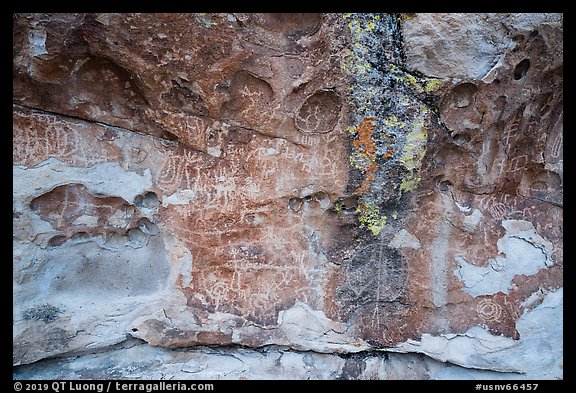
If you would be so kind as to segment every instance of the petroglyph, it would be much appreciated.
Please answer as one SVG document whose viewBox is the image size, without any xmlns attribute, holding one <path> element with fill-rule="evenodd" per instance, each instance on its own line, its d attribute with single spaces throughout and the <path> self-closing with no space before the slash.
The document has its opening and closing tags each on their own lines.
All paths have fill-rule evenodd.
<svg viewBox="0 0 576 393">
<path fill-rule="evenodd" d="M 492 300 L 487 298 L 480 301 L 476 307 L 476 311 L 478 315 L 483 322 L 499 322 L 502 315 L 502 307 L 497 303 Z"/>
<path fill-rule="evenodd" d="M 246 127 L 259 130 L 270 120 L 271 112 L 271 104 L 273 101 L 274 95 L 270 84 L 262 79 L 246 71 L 239 71 L 231 78 L 230 87 L 230 99 L 222 106 L 221 113 L 224 119 L 229 119 L 236 120 Z"/>
<path fill-rule="evenodd" d="M 176 138 L 180 142 L 196 150 L 202 151 L 206 151 L 207 141 L 206 130 L 211 122 L 199 117 L 185 113 L 179 112 L 169 112 L 149 111 L 148 113 L 151 118 L 166 131 L 160 136 L 164 138 Z"/>
<path fill-rule="evenodd" d="M 128 206 L 127 202 L 120 198 L 115 197 L 107 198 L 101 198 L 92 196 L 84 185 L 80 184 L 71 184 L 57 187 L 50 192 L 42 195 L 31 201 L 31 208 L 45 220 L 50 222 L 56 229 L 63 229 L 82 216 L 91 216 L 95 217 L 99 220 L 105 218 L 111 217 L 113 213 L 122 206 Z"/>
<path fill-rule="evenodd" d="M 76 145 L 76 133 L 72 131 L 71 133 L 59 132 L 51 127 L 41 129 L 33 128 L 21 129 L 23 128 L 16 128 L 13 137 L 14 148 L 13 153 L 13 157 L 14 163 L 20 163 L 29 166 L 36 162 L 41 161 L 51 156 L 56 158 L 63 159 L 71 157 L 73 151 Z"/>
<path fill-rule="evenodd" d="M 396 249 L 390 248 L 381 243 L 374 243 L 359 249 L 350 260 L 344 261 L 342 265 L 344 281 L 337 290 L 336 295 L 341 306 L 344 318 L 363 306 L 375 302 L 392 302 L 396 300 L 402 295 L 407 277 L 407 272 L 405 263 Z"/>
<path fill-rule="evenodd" d="M 308 97 L 300 109 L 295 119 L 295 124 L 297 128 L 303 132 L 310 133 L 326 133 L 333 130 L 338 120 L 342 103 L 340 98 L 334 91 L 319 91 Z"/>
<path fill-rule="evenodd" d="M 552 139 L 552 141 L 550 147 L 550 154 L 552 158 L 557 158 L 561 156 L 563 152 L 563 134 L 562 132 L 558 132 Z"/>
<path fill-rule="evenodd" d="M 83 133 L 92 132 L 98 135 L 103 135 L 112 130 L 103 126 L 78 122 L 74 123 L 60 119 L 53 115 L 43 114 L 36 112 L 15 110 L 13 122 L 13 163 L 17 165 L 33 166 L 42 161 L 52 157 L 75 166 L 89 166 L 99 163 L 110 161 L 117 157 L 117 149 L 110 144 L 110 140 L 104 141 L 106 145 L 101 149 L 95 149 L 90 146 L 90 141 L 82 137 Z"/>
<path fill-rule="evenodd" d="M 199 180 L 202 174 L 206 176 L 205 172 L 214 165 L 213 161 L 201 155 L 197 152 L 187 149 L 169 150 L 160 171 L 157 180 L 158 186 L 168 193 L 174 193 L 178 188 L 189 189 L 194 191 L 202 189 L 202 185 Z"/>
<path fill-rule="evenodd" d="M 217 267 L 203 266 L 202 269 L 193 271 L 192 287 L 194 288 L 194 295 L 188 295 L 189 305 L 201 305 L 213 311 L 229 312 L 240 315 L 259 323 L 271 323 L 276 319 L 276 314 L 280 309 L 284 298 L 289 291 L 297 298 L 307 299 L 305 294 L 309 291 L 305 284 L 307 280 L 300 274 L 301 266 L 295 266 L 267 263 L 257 255 L 260 251 L 246 247 L 244 251 L 237 247 L 230 250 L 231 258 L 224 264 Z"/>
</svg>

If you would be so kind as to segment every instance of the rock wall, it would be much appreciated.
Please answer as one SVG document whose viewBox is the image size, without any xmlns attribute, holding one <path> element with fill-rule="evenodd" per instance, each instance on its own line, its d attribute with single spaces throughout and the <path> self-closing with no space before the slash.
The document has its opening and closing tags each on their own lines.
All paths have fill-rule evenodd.
<svg viewBox="0 0 576 393">
<path fill-rule="evenodd" d="M 13 264 L 14 298 L 13 361 L 17 378 L 264 378 L 343 379 L 562 378 L 563 352 L 563 14 L 16 14 L 13 21 Z"/>
</svg>

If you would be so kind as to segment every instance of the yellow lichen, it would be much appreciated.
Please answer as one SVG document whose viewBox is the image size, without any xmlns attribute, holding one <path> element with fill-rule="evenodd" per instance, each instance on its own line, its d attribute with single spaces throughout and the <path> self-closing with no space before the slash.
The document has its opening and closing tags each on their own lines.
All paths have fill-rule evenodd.
<svg viewBox="0 0 576 393">
<path fill-rule="evenodd" d="M 411 74 L 406 76 L 397 76 L 396 79 L 401 81 L 405 81 L 411 88 L 415 90 L 419 93 L 431 93 L 435 91 L 441 87 L 445 82 L 441 79 L 429 78 L 431 79 L 423 78 L 417 78 Z"/>
<path fill-rule="evenodd" d="M 426 152 L 426 147 L 427 133 L 424 127 L 423 119 L 419 118 L 414 122 L 412 130 L 406 135 L 406 142 L 400 160 L 409 171 L 413 171 L 419 169 L 422 160 Z"/>
<path fill-rule="evenodd" d="M 384 120 L 384 124 L 388 127 L 403 128 L 405 128 L 406 124 L 407 123 L 398 120 L 396 115 L 392 115 L 390 116 Z"/>
<path fill-rule="evenodd" d="M 376 25 L 373 21 L 369 21 L 366 26 L 366 29 L 371 32 L 372 31 L 375 29 Z"/>
<path fill-rule="evenodd" d="M 403 14 L 402 14 L 399 19 L 401 23 L 403 23 L 413 18 L 413 15 Z"/>
<path fill-rule="evenodd" d="M 419 89 L 420 87 L 417 80 L 414 76 L 410 75 L 409 75 L 405 77 L 405 79 L 411 86 L 416 88 Z"/>
<path fill-rule="evenodd" d="M 378 208 L 373 201 L 362 201 L 358 206 L 356 211 L 360 214 L 359 220 L 361 227 L 365 227 L 373 233 L 374 237 L 378 235 L 387 223 L 387 217 L 383 215 L 382 217 Z"/>
<path fill-rule="evenodd" d="M 412 130 L 406 135 L 406 142 L 404 146 L 400 161 L 409 172 L 402 180 L 400 186 L 400 193 L 399 197 L 406 192 L 411 192 L 415 190 L 421 179 L 418 175 L 419 170 L 422 164 L 422 161 L 426 153 L 426 149 L 427 133 L 424 126 L 424 121 L 423 119 L 427 112 L 427 108 L 422 106 L 420 113 L 420 117 L 414 121 Z"/>
<path fill-rule="evenodd" d="M 410 192 L 414 191 L 419 183 L 420 183 L 421 179 L 420 177 L 415 177 L 412 175 L 410 175 L 402 179 L 400 186 L 400 191 L 403 193 Z"/>
<path fill-rule="evenodd" d="M 432 79 L 427 81 L 424 87 L 424 91 L 428 93 L 430 93 L 436 90 L 441 87 L 444 83 L 444 81 L 440 79 Z"/>
<path fill-rule="evenodd" d="M 367 60 L 363 58 L 353 51 L 352 50 L 343 55 L 343 59 L 341 64 L 341 68 L 346 71 L 353 75 L 360 76 L 366 74 L 371 68 L 371 67 Z"/>
</svg>

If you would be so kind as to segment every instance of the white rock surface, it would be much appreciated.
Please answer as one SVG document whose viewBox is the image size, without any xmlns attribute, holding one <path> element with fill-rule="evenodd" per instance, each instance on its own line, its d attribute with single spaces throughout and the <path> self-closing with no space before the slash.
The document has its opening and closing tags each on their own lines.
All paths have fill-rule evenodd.
<svg viewBox="0 0 576 393">
<path fill-rule="evenodd" d="M 507 49 L 514 45 L 513 36 L 519 32 L 529 33 L 543 24 L 561 25 L 563 19 L 562 14 L 540 13 L 509 14 L 489 13 L 463 14 L 459 13 L 419 13 L 405 21 L 403 25 L 403 33 L 405 45 L 405 52 L 408 66 L 429 76 L 438 78 L 473 79 L 482 79 L 492 68 L 496 66 Z"/>
<path fill-rule="evenodd" d="M 528 276 L 535 274 L 552 263 L 550 256 L 553 250 L 552 244 L 541 237 L 530 222 L 521 220 L 504 220 L 501 225 L 506 229 L 506 235 L 497 241 L 499 255 L 489 261 L 488 266 L 476 266 L 467 262 L 461 257 L 457 257 L 457 261 L 460 266 L 453 273 L 465 283 L 464 290 L 473 296 L 492 294 L 499 292 L 508 293 L 514 277 L 521 274 Z"/>
<path fill-rule="evenodd" d="M 425 354 L 437 360 L 473 368 L 503 372 L 519 373 L 533 379 L 563 379 L 563 320 L 562 316 L 563 302 L 563 287 L 554 292 L 549 292 L 545 297 L 542 303 L 532 309 L 526 310 L 522 316 L 518 319 L 517 326 L 520 336 L 519 341 L 499 336 L 494 336 L 484 329 L 478 326 L 473 327 L 463 334 L 450 334 L 435 336 L 424 334 L 420 341 L 408 341 L 397 346 L 394 350 L 400 352 L 416 352 Z"/>
<path fill-rule="evenodd" d="M 404 247 L 408 248 L 417 249 L 421 247 L 419 239 L 405 229 L 401 229 L 395 236 L 389 244 L 390 247 L 396 248 L 400 248 Z"/>
<path fill-rule="evenodd" d="M 266 380 L 328 380 L 343 379 L 362 380 L 467 379 L 500 380 L 523 378 L 519 374 L 470 369 L 439 362 L 427 357 L 416 354 L 381 353 L 342 355 L 292 351 L 284 347 L 272 346 L 259 349 L 237 348 L 213 348 L 201 347 L 190 349 L 180 349 L 168 350 L 150 347 L 138 341 L 129 341 L 113 347 L 106 351 L 69 358 L 45 360 L 38 363 L 19 367 L 14 374 L 14 379 L 127 379 L 144 380 L 151 379 L 174 380 L 239 380 L 243 379 Z"/>
</svg>

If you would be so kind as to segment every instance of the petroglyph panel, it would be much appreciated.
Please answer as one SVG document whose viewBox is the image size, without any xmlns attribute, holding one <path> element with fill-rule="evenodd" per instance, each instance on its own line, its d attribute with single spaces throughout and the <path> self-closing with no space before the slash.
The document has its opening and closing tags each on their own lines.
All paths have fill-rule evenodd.
<svg viewBox="0 0 576 393">
<path fill-rule="evenodd" d="M 206 267 L 196 272 L 197 279 L 193 281 L 194 293 L 187 291 L 188 305 L 207 309 L 212 312 L 220 311 L 242 316 L 250 321 L 261 324 L 271 325 L 276 322 L 278 312 L 289 307 L 293 304 L 293 299 L 300 299 L 304 300 L 310 297 L 307 281 L 300 271 L 300 267 L 253 263 L 248 260 L 231 260 L 228 267 L 222 265 L 215 268 Z"/>
<path fill-rule="evenodd" d="M 84 123 L 67 121 L 48 115 L 15 106 L 13 114 L 13 163 L 16 165 L 33 166 L 51 157 L 75 166 L 90 166 L 95 164 L 115 160 L 118 156 L 118 149 L 111 143 L 113 130 L 99 125 L 89 125 Z M 84 135 L 91 134 L 103 141 L 98 149 L 92 148 L 90 139 Z"/>
<path fill-rule="evenodd" d="M 309 288 L 311 276 L 312 255 L 298 250 L 306 244 L 301 240 L 288 244 L 285 239 L 298 239 L 303 229 L 299 217 L 290 215 L 286 209 L 282 214 L 282 226 L 275 225 L 279 212 L 273 218 L 269 212 L 269 207 L 258 207 L 239 211 L 225 212 L 216 204 L 211 207 L 198 210 L 191 206 L 177 206 L 171 207 L 177 220 L 172 221 L 174 234 L 192 249 L 193 264 L 190 281 L 180 281 L 178 285 L 186 295 L 190 306 L 241 315 L 255 322 L 269 324 L 274 323 L 278 312 L 292 302 L 287 298 L 308 301 L 312 299 Z"/>
<path fill-rule="evenodd" d="M 429 14 L 175 14 L 13 14 L 13 110 L 13 192 L 14 364 L 105 350 L 135 337 L 141 347 L 241 346 L 252 347 L 275 346 L 315 353 L 365 353 L 376 349 L 420 352 L 444 362 L 529 376 L 528 364 L 558 378 L 558 352 L 544 345 L 562 339 L 542 329 L 538 317 L 559 324 L 563 280 L 563 102 L 561 21 L 549 14 L 427 15 Z M 454 55 L 458 46 L 464 61 L 474 72 L 465 72 Z M 358 186 L 370 176 L 371 192 L 362 196 Z M 429 63 L 432 74 L 418 72 L 424 61 Z M 535 367 L 542 356 L 548 356 L 549 366 Z M 370 117 L 374 128 L 360 127 Z"/>
</svg>

